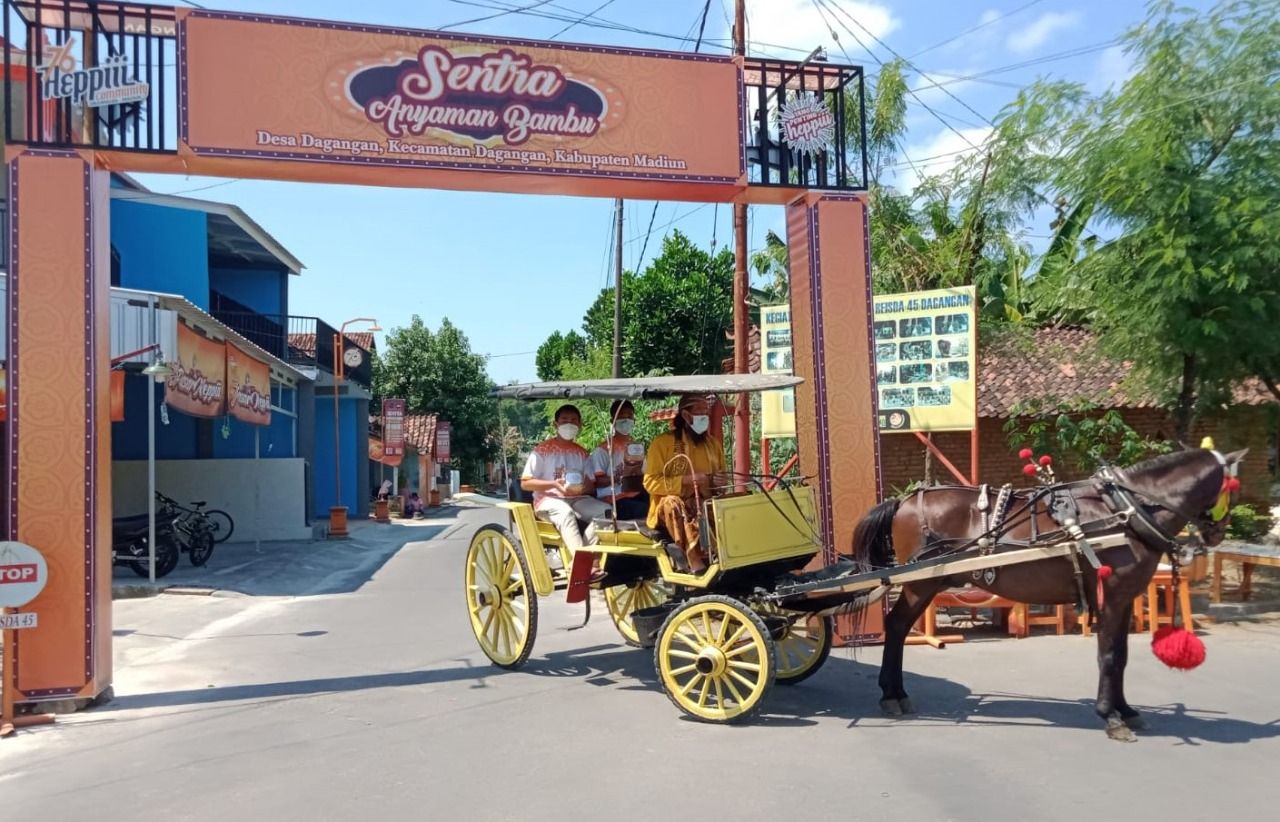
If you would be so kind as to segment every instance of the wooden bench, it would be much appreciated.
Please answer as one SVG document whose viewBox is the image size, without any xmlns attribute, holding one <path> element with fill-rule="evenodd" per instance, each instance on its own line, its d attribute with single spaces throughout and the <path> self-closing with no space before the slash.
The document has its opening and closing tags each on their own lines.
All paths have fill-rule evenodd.
<svg viewBox="0 0 1280 822">
<path fill-rule="evenodd" d="M 1241 563 L 1242 575 L 1239 590 L 1240 599 L 1247 602 L 1252 592 L 1252 573 L 1255 566 L 1280 567 L 1280 546 L 1267 546 L 1237 543 L 1225 543 L 1213 549 L 1213 579 L 1210 592 L 1211 602 L 1218 603 L 1222 601 L 1222 570 L 1224 561 L 1228 560 Z"/>
</svg>

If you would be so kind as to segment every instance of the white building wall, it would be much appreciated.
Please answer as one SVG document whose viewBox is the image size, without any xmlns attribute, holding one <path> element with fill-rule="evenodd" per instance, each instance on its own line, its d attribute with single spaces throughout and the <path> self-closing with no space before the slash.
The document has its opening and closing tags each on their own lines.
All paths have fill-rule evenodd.
<svg viewBox="0 0 1280 822">
<path fill-rule="evenodd" d="M 156 490 L 185 505 L 193 500 L 205 500 L 208 508 L 225 510 L 236 521 L 232 542 L 312 539 L 312 529 L 306 524 L 304 459 L 255 459 L 184 460 L 156 461 Z M 145 461 L 114 461 L 112 471 L 114 516 L 136 515 L 147 512 L 147 465 Z"/>
</svg>

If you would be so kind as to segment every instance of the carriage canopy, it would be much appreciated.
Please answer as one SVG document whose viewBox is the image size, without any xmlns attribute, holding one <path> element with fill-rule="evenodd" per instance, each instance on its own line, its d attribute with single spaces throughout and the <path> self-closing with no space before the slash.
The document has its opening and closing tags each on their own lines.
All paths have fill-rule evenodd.
<svg viewBox="0 0 1280 822">
<path fill-rule="evenodd" d="M 551 399 L 658 399 L 683 394 L 722 394 L 754 392 L 792 387 L 803 382 L 801 378 L 787 375 L 735 374 L 731 375 L 700 375 L 649 377 L 531 383 L 502 386 L 491 393 L 495 397 L 528 400 Z"/>
</svg>

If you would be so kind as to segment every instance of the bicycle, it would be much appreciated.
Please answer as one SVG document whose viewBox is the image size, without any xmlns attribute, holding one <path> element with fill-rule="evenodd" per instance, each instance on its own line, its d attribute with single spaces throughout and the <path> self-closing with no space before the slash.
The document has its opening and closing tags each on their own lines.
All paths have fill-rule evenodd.
<svg viewBox="0 0 1280 822">
<path fill-rule="evenodd" d="M 157 491 L 156 498 L 166 507 L 179 513 L 171 524 L 181 551 L 186 551 L 193 567 L 203 567 L 211 557 L 214 546 L 217 542 L 213 512 L 202 510 L 206 502 L 200 501 L 191 502 L 191 507 L 184 506 Z M 232 519 L 224 512 L 216 511 L 230 523 Z M 227 532 L 228 537 L 233 526 L 233 522 Z"/>
</svg>

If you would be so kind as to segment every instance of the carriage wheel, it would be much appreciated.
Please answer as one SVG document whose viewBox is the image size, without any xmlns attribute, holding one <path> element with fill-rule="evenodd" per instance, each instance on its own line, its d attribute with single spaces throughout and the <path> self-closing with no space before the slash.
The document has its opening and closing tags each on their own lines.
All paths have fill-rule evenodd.
<svg viewBox="0 0 1280 822">
<path fill-rule="evenodd" d="M 520 668 L 530 656 L 536 635 L 537 621 L 537 598 L 532 588 L 529 568 L 521 548 L 508 529 L 489 523 L 481 527 L 472 538 L 466 559 L 465 580 L 469 615 L 473 631 L 485 655 L 497 666 L 509 669 Z"/>
<path fill-rule="evenodd" d="M 788 622 L 783 634 L 775 639 L 777 662 L 776 682 L 781 685 L 797 684 L 811 676 L 819 670 L 828 658 L 833 643 L 834 625 L 832 617 L 806 616 L 795 622 Z"/>
<path fill-rule="evenodd" d="M 660 605 L 671 599 L 671 590 L 661 579 L 650 578 L 631 581 L 625 584 L 604 588 L 604 595 L 611 619 L 627 645 L 641 647 L 639 637 L 631 618 L 635 611 Z M 601 565 L 607 569 L 607 558 Z"/>
<path fill-rule="evenodd" d="M 744 604 L 729 597 L 713 595 L 692 599 L 674 610 L 662 624 L 655 649 L 655 666 L 668 697 L 686 714 L 703 721 L 722 723 L 741 721 L 756 712 L 773 682 L 775 674 L 775 652 L 773 642 L 763 620 Z"/>
</svg>

